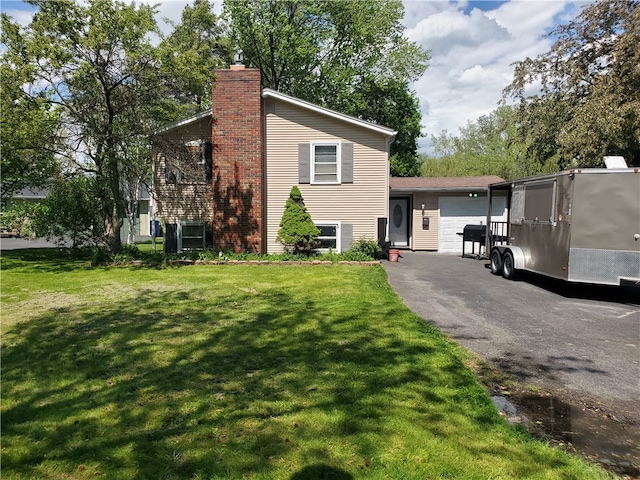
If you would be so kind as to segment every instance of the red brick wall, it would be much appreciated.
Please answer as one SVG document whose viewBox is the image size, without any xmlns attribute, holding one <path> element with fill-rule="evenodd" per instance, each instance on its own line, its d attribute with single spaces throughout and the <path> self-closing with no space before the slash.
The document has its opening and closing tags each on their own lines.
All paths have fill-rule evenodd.
<svg viewBox="0 0 640 480">
<path fill-rule="evenodd" d="M 212 220 L 214 248 L 222 250 L 245 251 L 266 253 L 266 245 L 264 203 L 264 131 L 261 92 L 261 78 L 259 69 L 233 68 L 228 70 L 219 70 L 215 72 L 216 78 L 212 91 L 213 187 L 213 216 Z"/>
</svg>

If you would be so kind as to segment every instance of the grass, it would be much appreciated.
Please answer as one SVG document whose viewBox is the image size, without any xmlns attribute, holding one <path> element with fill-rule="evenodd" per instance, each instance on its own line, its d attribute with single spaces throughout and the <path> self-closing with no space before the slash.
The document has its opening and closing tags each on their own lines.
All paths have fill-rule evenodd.
<svg viewBox="0 0 640 480">
<path fill-rule="evenodd" d="M 466 353 L 408 310 L 390 288 L 381 266 L 200 266 L 153 268 L 89 268 L 86 259 L 75 260 L 55 251 L 2 252 L 2 478 L 11 479 L 103 478 L 108 479 L 369 479 L 610 478 L 602 469 L 530 438 L 525 432 L 506 425 L 466 364 Z"/>
</svg>

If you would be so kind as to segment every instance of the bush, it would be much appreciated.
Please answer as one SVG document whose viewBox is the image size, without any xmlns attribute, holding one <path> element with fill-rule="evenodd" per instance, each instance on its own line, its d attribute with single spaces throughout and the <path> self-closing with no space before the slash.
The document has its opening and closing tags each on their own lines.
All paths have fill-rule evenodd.
<svg viewBox="0 0 640 480">
<path fill-rule="evenodd" d="M 109 252 L 105 248 L 99 247 L 95 247 L 93 251 L 91 259 L 91 265 L 94 266 L 106 265 L 112 262 L 112 258 Z"/>
<path fill-rule="evenodd" d="M 376 260 L 381 258 L 382 253 L 382 249 L 378 242 L 373 240 L 363 239 L 359 239 L 353 244 L 347 253 L 355 254 L 356 253 L 361 253 L 365 255 L 370 259 Z"/>
<path fill-rule="evenodd" d="M 278 233 L 276 240 L 284 245 L 286 249 L 289 253 L 311 255 L 317 245 L 317 239 L 320 233 L 319 229 L 315 225 L 305 206 L 299 187 L 295 186 L 291 190 L 290 195 L 286 202 Z"/>
<path fill-rule="evenodd" d="M 0 229 L 4 232 L 8 232 L 13 235 L 24 238 L 36 237 L 36 229 L 38 213 L 42 208 L 42 205 L 38 203 L 17 202 L 10 206 L 7 210 L 3 211 L 0 217 Z"/>
<path fill-rule="evenodd" d="M 370 261 L 374 259 L 373 257 L 363 252 L 359 251 L 350 250 L 340 255 L 341 259 L 347 261 Z"/>
</svg>

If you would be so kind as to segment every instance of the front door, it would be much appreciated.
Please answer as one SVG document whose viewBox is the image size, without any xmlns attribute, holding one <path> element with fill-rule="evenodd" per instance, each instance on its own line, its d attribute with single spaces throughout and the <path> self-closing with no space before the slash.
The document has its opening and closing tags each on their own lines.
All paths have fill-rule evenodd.
<svg viewBox="0 0 640 480">
<path fill-rule="evenodd" d="M 409 198 L 405 197 L 400 197 L 396 198 L 390 198 L 389 211 L 389 239 L 392 247 L 405 247 L 409 246 Z"/>
</svg>

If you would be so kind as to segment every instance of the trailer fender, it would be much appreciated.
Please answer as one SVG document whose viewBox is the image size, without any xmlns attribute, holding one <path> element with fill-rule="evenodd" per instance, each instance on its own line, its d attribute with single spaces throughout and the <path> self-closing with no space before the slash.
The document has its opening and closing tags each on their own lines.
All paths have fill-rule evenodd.
<svg viewBox="0 0 640 480">
<path fill-rule="evenodd" d="M 516 246 L 508 246 L 504 251 L 510 251 L 513 256 L 514 262 L 514 266 L 516 270 L 523 270 L 526 268 L 526 264 L 527 254 L 523 248 Z"/>
</svg>

